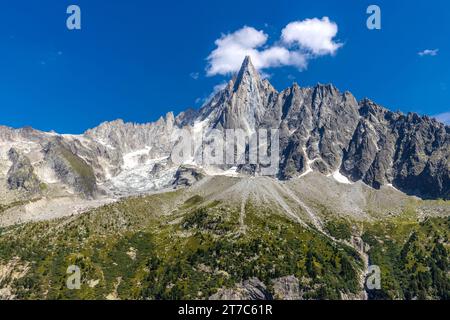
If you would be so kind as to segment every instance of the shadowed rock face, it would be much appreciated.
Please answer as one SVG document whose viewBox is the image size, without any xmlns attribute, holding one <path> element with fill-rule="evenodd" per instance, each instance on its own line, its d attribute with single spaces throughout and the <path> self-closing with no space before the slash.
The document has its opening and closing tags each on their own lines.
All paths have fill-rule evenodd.
<svg viewBox="0 0 450 320">
<path fill-rule="evenodd" d="M 12 190 L 23 190 L 27 192 L 32 194 L 40 192 L 40 182 L 34 173 L 34 169 L 29 159 L 14 148 L 11 148 L 8 154 L 9 158 L 12 163 L 12 165 L 8 172 L 8 176 L 7 180 L 9 188 Z"/>
<path fill-rule="evenodd" d="M 358 102 L 350 92 L 341 92 L 332 85 L 319 84 L 310 88 L 303 88 L 295 84 L 280 92 L 274 89 L 267 79 L 262 79 L 252 64 L 250 58 L 246 58 L 239 73 L 231 80 L 225 88 L 213 96 L 199 111 L 188 110 L 175 117 L 171 112 L 154 123 L 143 124 L 125 123 L 121 120 L 103 123 L 81 135 L 73 136 L 42 132 L 29 128 L 15 130 L 0 126 L 0 145 L 18 144 L 24 151 L 31 144 L 45 155 L 44 160 L 55 172 L 61 182 L 90 198 L 96 194 L 99 185 L 107 186 L 120 175 L 120 185 L 126 186 L 138 180 L 153 179 L 154 175 L 148 173 L 159 168 L 162 173 L 176 172 L 178 168 L 175 164 L 156 165 L 154 169 L 148 165 L 170 157 L 181 128 L 195 133 L 200 129 L 241 129 L 251 136 L 259 129 L 279 129 L 280 143 L 280 163 L 277 178 L 287 180 L 313 171 L 328 175 L 334 174 L 338 171 L 352 181 L 362 181 L 373 188 L 379 188 L 383 185 L 391 184 L 402 191 L 425 198 L 439 198 L 450 199 L 450 127 L 428 117 L 389 111 L 367 99 Z M 260 168 L 256 165 L 240 165 L 237 169 L 241 174 L 258 175 Z M 12 184 L 22 183 L 12 178 Z M 128 160 L 138 158 L 137 164 Z"/>
<path fill-rule="evenodd" d="M 72 187 L 77 192 L 89 198 L 94 198 L 98 190 L 97 188 L 96 179 L 92 167 L 81 158 L 75 154 L 66 146 L 60 141 L 56 140 L 51 142 L 47 145 L 45 150 L 46 156 L 46 160 L 51 166 L 59 179 L 64 183 Z"/>
<path fill-rule="evenodd" d="M 190 186 L 194 184 L 196 182 L 202 179 L 205 175 L 205 173 L 201 170 L 195 167 L 189 166 L 181 166 L 177 171 L 175 175 L 175 179 L 173 183 L 174 188 L 175 187 L 180 186 Z"/>
<path fill-rule="evenodd" d="M 450 128 L 427 117 L 420 117 L 415 114 L 404 115 L 386 110 L 367 99 L 360 102 L 360 110 L 361 118 L 349 146 L 345 152 L 343 170 L 352 180 L 362 180 L 369 185 L 378 188 L 383 184 L 390 183 L 405 192 L 427 198 L 450 198 Z"/>
<path fill-rule="evenodd" d="M 350 93 L 341 94 L 333 85 L 319 85 L 314 88 L 302 89 L 295 85 L 282 95 L 288 97 L 281 100 L 279 108 L 283 110 L 284 117 L 281 121 L 281 127 L 285 132 L 284 150 L 282 154 L 282 161 L 281 174 L 282 178 L 290 178 L 307 170 L 307 162 L 312 169 L 327 175 L 339 169 L 342 161 L 343 151 L 347 146 L 357 125 L 359 117 L 358 110 L 358 105 L 354 97 Z"/>
<path fill-rule="evenodd" d="M 311 170 L 318 171 L 327 175 L 339 171 L 353 181 L 361 180 L 375 188 L 390 184 L 407 193 L 427 198 L 450 198 L 450 128 L 428 117 L 421 117 L 416 114 L 405 114 L 392 112 L 366 99 L 358 103 L 353 95 L 348 92 L 341 93 L 332 85 L 318 85 L 312 88 L 301 88 L 296 84 L 281 92 L 277 92 L 266 80 L 262 80 L 252 65 L 250 59 L 246 58 L 238 75 L 200 111 L 215 128 L 239 128 L 251 133 L 259 128 L 280 129 L 280 162 L 279 179 L 289 179 Z M 248 165 L 240 168 L 248 174 Z"/>
</svg>

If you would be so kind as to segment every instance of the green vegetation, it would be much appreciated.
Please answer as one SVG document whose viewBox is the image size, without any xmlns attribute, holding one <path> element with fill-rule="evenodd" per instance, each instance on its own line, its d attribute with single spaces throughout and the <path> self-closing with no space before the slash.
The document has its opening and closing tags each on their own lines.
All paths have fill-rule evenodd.
<svg viewBox="0 0 450 320">
<path fill-rule="evenodd" d="M 204 201 L 204 198 L 198 195 L 196 195 L 192 197 L 185 201 L 184 205 L 181 207 L 184 209 L 192 207 L 199 204 Z"/>
<path fill-rule="evenodd" d="M 370 291 L 370 298 L 375 299 L 450 299 L 450 279 L 448 271 L 449 258 L 448 254 L 449 246 L 450 218 L 429 218 L 422 222 L 396 219 L 388 222 L 380 222 L 367 226 L 362 238 L 370 246 L 369 255 L 372 263 L 381 267 L 382 290 Z"/>
<path fill-rule="evenodd" d="M 48 188 L 47 184 L 46 184 L 42 182 L 39 184 L 39 188 L 41 192 L 44 192 L 48 190 Z"/>
<path fill-rule="evenodd" d="M 4 228 L 0 234 L 0 265 L 5 265 L 17 256 L 22 266 L 28 266 L 28 271 L 23 277 L 11 281 L 10 285 L 18 298 L 53 299 L 103 299 L 107 297 L 125 299 L 205 299 L 224 287 L 232 288 L 241 281 L 257 276 L 271 290 L 272 279 L 292 275 L 298 279 L 304 299 L 341 299 L 343 294 L 350 296 L 360 293 L 359 275 L 363 267 L 361 257 L 352 247 L 336 242 L 322 233 L 293 222 L 281 213 L 269 208 L 262 208 L 248 202 L 245 208 L 244 229 L 240 224 L 240 207 L 216 201 L 209 202 L 200 196 L 191 197 L 175 208 L 176 202 L 183 190 L 155 195 L 131 198 L 93 210 L 80 216 Z M 398 218 L 364 224 L 363 241 L 370 245 L 370 263 L 380 265 L 382 273 L 382 290 L 370 291 L 370 299 L 386 298 L 391 299 L 404 298 L 445 299 L 449 298 L 448 246 L 449 218 L 432 218 L 419 223 L 411 216 L 406 214 Z M 352 234 L 351 221 L 331 218 L 325 225 L 326 232 L 336 238 L 348 241 Z M 81 267 L 82 277 L 81 291 L 66 289 L 67 268 L 70 264 Z M 163 213 L 168 204 L 174 205 L 169 216 Z"/>
<path fill-rule="evenodd" d="M 352 231 L 350 225 L 347 221 L 343 220 L 331 220 L 326 223 L 325 227 L 328 233 L 335 238 L 341 240 L 350 240 L 352 235 Z"/>
</svg>

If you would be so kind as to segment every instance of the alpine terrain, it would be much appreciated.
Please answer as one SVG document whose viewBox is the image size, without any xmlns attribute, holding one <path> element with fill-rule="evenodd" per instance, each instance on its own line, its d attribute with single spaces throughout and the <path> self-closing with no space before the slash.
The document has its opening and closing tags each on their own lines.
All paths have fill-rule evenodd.
<svg viewBox="0 0 450 320">
<path fill-rule="evenodd" d="M 450 215 L 450 127 L 429 117 L 390 111 L 368 99 L 357 101 L 349 91 L 341 92 L 331 84 L 305 88 L 295 84 L 280 92 L 259 74 L 247 56 L 238 73 L 198 111 L 190 109 L 176 116 L 172 112 L 152 124 L 125 123 L 121 120 L 103 123 L 81 135 L 69 135 L 24 128 L 0 127 L 0 298 L 5 299 L 450 299 L 449 251 Z M 224 132 L 228 129 L 240 129 L 251 141 L 261 129 L 278 133 L 279 157 L 276 173 L 263 175 L 264 165 L 241 160 L 235 164 L 211 164 L 201 161 L 205 146 L 211 145 L 210 132 Z M 182 164 L 174 161 L 174 153 L 186 132 L 202 143 L 195 145 Z M 67 285 L 69 266 L 78 266 L 82 284 L 76 290 Z"/>
</svg>

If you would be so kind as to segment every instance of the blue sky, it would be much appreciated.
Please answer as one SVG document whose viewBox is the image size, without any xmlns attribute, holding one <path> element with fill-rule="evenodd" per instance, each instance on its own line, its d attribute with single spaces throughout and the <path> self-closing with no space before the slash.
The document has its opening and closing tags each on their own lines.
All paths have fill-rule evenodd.
<svg viewBox="0 0 450 320">
<path fill-rule="evenodd" d="M 132 0 L 123 1 L 61 0 L 19 1 L 4 3 L 0 11 L 0 124 L 16 127 L 30 126 L 43 130 L 53 130 L 63 133 L 80 133 L 104 121 L 121 118 L 127 121 L 141 122 L 153 121 L 169 111 L 179 112 L 189 107 L 198 108 L 215 87 L 227 79 L 230 75 L 207 75 L 208 57 L 217 48 L 215 40 L 234 33 L 246 26 L 260 32 L 266 38 L 257 50 L 262 51 L 280 44 L 282 30 L 291 23 L 326 17 L 338 27 L 337 34 L 330 40 L 340 46 L 331 53 L 313 56 L 303 68 L 287 63 L 281 66 L 264 68 L 264 72 L 278 91 L 287 88 L 294 80 L 302 86 L 312 86 L 318 82 L 335 84 L 341 91 L 350 90 L 358 99 L 368 97 L 393 110 L 410 111 L 432 115 L 443 114 L 450 111 L 450 2 L 441 0 L 411 1 L 392 0 L 371 2 L 362 0 L 334 1 L 274 1 L 247 1 L 227 0 L 156 2 Z M 81 7 L 82 30 L 69 31 L 66 27 L 66 9 L 71 3 Z M 381 7 L 382 30 L 368 30 L 366 9 L 372 3 Z M 417 54 L 429 50 L 424 56 Z"/>
</svg>

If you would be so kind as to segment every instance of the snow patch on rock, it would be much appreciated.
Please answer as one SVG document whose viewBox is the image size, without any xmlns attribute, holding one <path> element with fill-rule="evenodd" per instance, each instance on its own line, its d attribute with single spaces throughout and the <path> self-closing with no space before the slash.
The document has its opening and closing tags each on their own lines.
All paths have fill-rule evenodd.
<svg viewBox="0 0 450 320">
<path fill-rule="evenodd" d="M 331 175 L 334 179 L 336 181 L 339 183 L 344 184 L 353 184 L 348 178 L 341 174 L 339 170 L 338 170 L 331 174 Z"/>
</svg>

